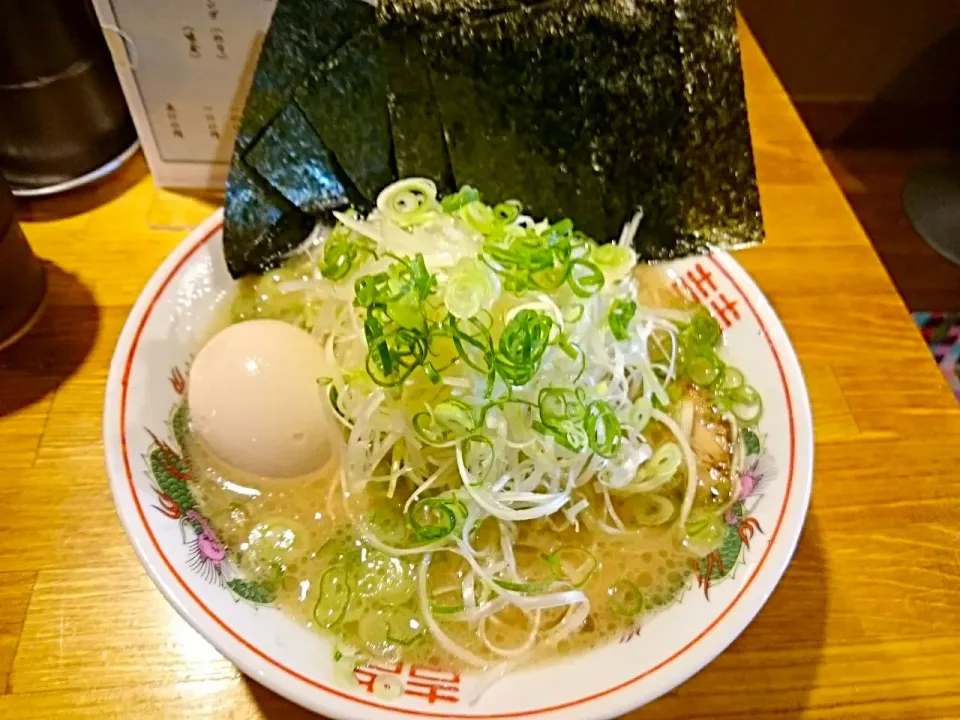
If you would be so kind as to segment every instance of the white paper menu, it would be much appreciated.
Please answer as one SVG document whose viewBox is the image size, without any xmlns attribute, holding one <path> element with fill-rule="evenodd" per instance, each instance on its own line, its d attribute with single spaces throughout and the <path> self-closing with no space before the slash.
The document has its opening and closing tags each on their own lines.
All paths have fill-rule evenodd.
<svg viewBox="0 0 960 720">
<path fill-rule="evenodd" d="M 232 151 L 237 121 L 241 114 L 264 35 L 277 0 L 163 0 L 157 3 L 140 0 L 94 0 L 94 5 L 113 57 L 121 84 L 155 182 L 162 187 L 223 188 Z"/>
</svg>

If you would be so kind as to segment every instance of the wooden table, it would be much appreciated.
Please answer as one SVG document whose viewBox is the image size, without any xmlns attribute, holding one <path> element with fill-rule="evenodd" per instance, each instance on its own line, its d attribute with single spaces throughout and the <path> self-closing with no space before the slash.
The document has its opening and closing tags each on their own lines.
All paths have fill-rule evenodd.
<svg viewBox="0 0 960 720">
<path fill-rule="evenodd" d="M 743 37 L 750 112 L 769 243 L 738 256 L 769 297 L 793 339 L 809 383 L 816 425 L 816 477 L 811 511 L 794 561 L 765 609 L 726 653 L 689 682 L 635 716 L 639 718 L 960 718 L 960 412 L 881 265 L 763 55 L 746 30 Z M 51 262 L 51 306 L 34 332 L 0 359 L 0 718 L 295 718 L 309 715 L 244 678 L 173 612 L 141 569 L 115 516 L 102 459 L 101 408 L 108 363 L 123 322 L 142 285 L 169 251 L 213 208 L 213 202 L 155 189 L 138 158 L 101 187 L 20 206 L 24 229 L 37 251 Z"/>
</svg>

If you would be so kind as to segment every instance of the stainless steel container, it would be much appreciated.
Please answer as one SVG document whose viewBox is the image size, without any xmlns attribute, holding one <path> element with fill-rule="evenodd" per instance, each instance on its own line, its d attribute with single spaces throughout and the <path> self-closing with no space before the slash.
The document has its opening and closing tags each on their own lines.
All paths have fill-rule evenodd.
<svg viewBox="0 0 960 720">
<path fill-rule="evenodd" d="M 0 0 L 0 169 L 14 191 L 44 188 L 69 182 L 95 171 L 123 153 L 136 141 L 136 135 L 106 44 L 89 0 Z"/>
</svg>

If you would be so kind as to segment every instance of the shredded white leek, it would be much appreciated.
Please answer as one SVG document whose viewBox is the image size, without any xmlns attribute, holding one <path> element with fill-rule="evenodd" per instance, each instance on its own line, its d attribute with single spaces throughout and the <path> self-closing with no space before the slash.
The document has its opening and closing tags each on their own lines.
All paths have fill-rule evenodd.
<svg viewBox="0 0 960 720">
<path fill-rule="evenodd" d="M 585 592 L 564 582 L 530 583 L 522 575 L 515 551 L 518 524 L 541 518 L 618 537 L 636 531 L 621 516 L 617 502 L 648 495 L 649 525 L 671 520 L 683 487 L 674 529 L 682 529 L 691 515 L 698 483 L 697 462 L 690 442 L 694 407 L 671 400 L 681 380 L 681 334 L 694 318 L 691 311 L 642 306 L 632 246 L 642 218 L 640 212 L 625 226 L 617 244 L 572 244 L 559 288 L 518 287 L 509 242 L 552 232 L 557 226 L 522 215 L 509 202 L 496 208 L 506 220 L 498 221 L 490 207 L 465 197 L 456 211 L 444 210 L 433 182 L 413 177 L 385 188 L 370 216 L 335 212 L 340 225 L 330 233 L 318 229 L 306 244 L 312 270 L 275 286 L 286 303 L 303 302 L 301 322 L 318 339 L 332 370 L 322 389 L 344 430 L 339 487 L 360 538 L 374 548 L 393 557 L 420 556 L 416 592 L 424 624 L 437 645 L 469 667 L 493 667 L 498 676 L 543 645 L 554 645 L 579 630 L 591 608 Z M 414 510 L 435 504 L 449 529 L 402 546 L 379 537 L 373 524 L 352 513 L 350 499 L 377 492 L 395 500 L 409 523 Z M 436 552 L 456 553 L 470 569 L 451 590 L 462 596 L 463 607 L 432 611 L 429 581 L 431 559 Z M 487 624 L 509 607 L 524 613 L 530 630 L 516 648 L 499 647 L 487 637 Z M 475 623 L 483 656 L 455 642 L 443 629 L 445 623 Z M 484 521 L 496 522 L 500 540 L 480 551 L 472 545 L 472 534 Z M 334 264 L 335 278 L 316 269 L 337 241 L 347 268 Z M 562 621 L 549 631 L 541 631 L 542 612 L 552 608 L 567 608 Z M 431 327 L 437 343 L 421 347 L 422 327 Z M 610 313 L 631 304 L 615 332 Z M 742 462 L 742 443 L 731 415 L 737 462 Z M 505 341 L 512 328 L 525 335 L 515 343 Z M 511 356 L 539 346 L 537 357 Z M 676 477 L 670 500 L 660 495 Z M 410 373 L 399 373 L 412 358 L 416 361 Z M 499 244 L 492 252 L 487 241 L 493 234 Z M 392 334 L 383 333 L 384 323 L 395 323 Z M 408 285 L 398 292 L 402 272 Z M 492 235 L 485 229 L 500 221 Z"/>
</svg>

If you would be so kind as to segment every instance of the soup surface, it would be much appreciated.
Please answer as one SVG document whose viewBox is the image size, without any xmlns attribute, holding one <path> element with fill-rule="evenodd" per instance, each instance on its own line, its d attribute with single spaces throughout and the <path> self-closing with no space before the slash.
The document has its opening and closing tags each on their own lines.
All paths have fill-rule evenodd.
<svg viewBox="0 0 960 720">
<path fill-rule="evenodd" d="M 340 506 L 341 494 L 337 479 L 323 476 L 301 486 L 256 491 L 253 487 L 238 488 L 218 471 L 216 461 L 195 445 L 191 456 L 199 504 L 222 540 L 233 552 L 244 575 L 277 587 L 276 605 L 307 626 L 331 634 L 353 648 L 380 660 L 403 660 L 443 667 L 459 667 L 463 661 L 447 653 L 423 631 L 416 591 L 419 558 L 395 558 L 364 543 Z M 593 647 L 635 627 L 643 616 L 669 604 L 685 589 L 699 558 L 682 546 L 670 528 L 645 527 L 627 540 L 592 531 L 582 523 L 578 531 L 563 520 L 549 518 L 521 524 L 514 550 L 524 579 L 542 581 L 551 577 L 550 554 L 571 566 L 589 564 L 589 556 L 574 549 L 585 549 L 598 563 L 582 586 L 592 609 L 579 630 L 555 646 L 539 647 L 536 657 Z M 440 552 L 431 559 L 430 584 L 439 610 L 445 597 L 450 607 L 462 607 L 462 586 L 470 568 L 457 556 Z M 531 635 L 530 619 L 508 608 L 490 617 L 484 631 L 485 638 L 502 649 L 522 648 Z M 314 616 L 327 577 L 326 593 L 333 592 L 330 582 L 342 567 L 350 595 L 342 620 L 326 628 Z M 475 623 L 445 621 L 442 612 L 435 615 L 446 633 L 462 645 L 495 663 L 498 655 L 488 652 Z M 539 633 L 545 633 L 563 618 L 561 609 L 543 611 L 539 619 Z M 491 528 L 481 528 L 475 547 L 490 549 L 499 543 Z"/>
<path fill-rule="evenodd" d="M 722 332 L 709 314 L 677 293 L 662 271 L 635 267 L 629 227 L 619 245 L 598 246 L 564 221 L 552 224 L 524 217 L 516 204 L 485 205 L 469 187 L 441 201 L 428 181 L 403 181 L 387 189 L 370 218 L 344 214 L 334 230 L 320 232 L 279 270 L 240 282 L 228 315 L 213 328 L 258 319 L 282 320 L 310 334 L 329 362 L 329 374 L 305 389 L 331 417 L 332 460 L 304 477 L 278 479 L 245 475 L 214 454 L 198 432 L 190 434 L 187 451 L 198 503 L 244 577 L 268 589 L 276 605 L 312 630 L 332 636 L 348 662 L 400 660 L 453 668 L 505 668 L 595 646 L 636 628 L 645 617 L 672 603 L 688 586 L 703 557 L 718 548 L 740 495 L 745 432 L 759 420 L 762 403 L 741 373 L 721 360 Z"/>
</svg>

